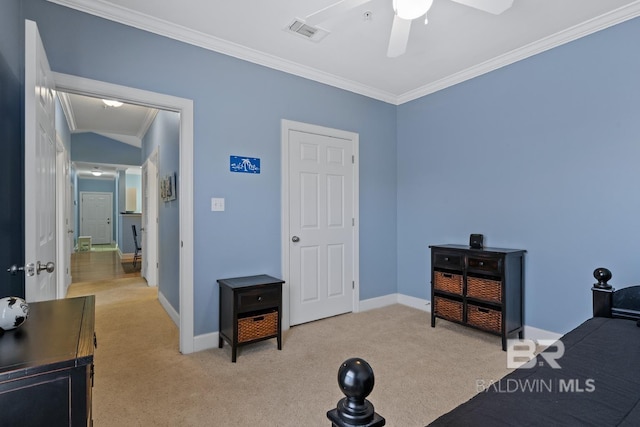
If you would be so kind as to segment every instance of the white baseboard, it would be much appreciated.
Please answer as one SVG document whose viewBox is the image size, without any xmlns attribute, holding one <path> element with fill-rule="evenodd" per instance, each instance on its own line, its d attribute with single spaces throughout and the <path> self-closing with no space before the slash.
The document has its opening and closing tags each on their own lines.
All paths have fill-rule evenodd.
<svg viewBox="0 0 640 427">
<path fill-rule="evenodd" d="M 402 294 L 396 293 L 361 301 L 359 306 L 361 311 L 363 311 L 380 308 L 394 304 L 400 304 L 428 312 L 431 312 L 431 301 Z M 563 334 L 557 333 L 526 325 L 524 326 L 524 338 L 534 340 L 558 340 Z"/>
<path fill-rule="evenodd" d="M 119 248 L 118 251 L 118 255 L 121 262 L 133 262 L 134 257 L 134 253 L 122 253 Z"/>
<path fill-rule="evenodd" d="M 205 350 L 218 347 L 218 343 L 219 333 L 217 332 L 213 332 L 211 333 L 202 334 L 194 337 L 194 352 Z"/>
<path fill-rule="evenodd" d="M 167 313 L 171 319 L 176 325 L 179 329 L 180 325 L 180 314 L 176 311 L 163 294 L 159 290 L 158 295 L 158 299 L 160 303 Z"/>
<path fill-rule="evenodd" d="M 359 307 L 360 311 L 365 311 L 384 307 L 395 304 L 401 304 L 424 311 L 430 312 L 430 301 L 402 294 L 396 293 L 360 301 Z"/>
</svg>

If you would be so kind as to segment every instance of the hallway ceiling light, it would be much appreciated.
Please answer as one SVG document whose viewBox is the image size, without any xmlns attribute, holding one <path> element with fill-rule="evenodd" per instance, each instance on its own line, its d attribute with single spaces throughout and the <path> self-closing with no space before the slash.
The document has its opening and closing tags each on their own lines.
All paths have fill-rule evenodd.
<svg viewBox="0 0 640 427">
<path fill-rule="evenodd" d="M 95 176 L 97 177 L 102 175 L 102 171 L 97 167 L 94 167 L 94 168 L 91 173 Z"/>
<path fill-rule="evenodd" d="M 112 100 L 102 99 L 102 101 L 106 106 L 111 107 L 117 108 L 123 105 L 123 103 L 119 101 L 115 100 Z"/>
</svg>

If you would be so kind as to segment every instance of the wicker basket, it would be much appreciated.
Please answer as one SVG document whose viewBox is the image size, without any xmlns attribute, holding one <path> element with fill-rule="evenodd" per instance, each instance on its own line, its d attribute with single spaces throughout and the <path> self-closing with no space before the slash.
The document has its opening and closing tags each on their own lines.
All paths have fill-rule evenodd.
<svg viewBox="0 0 640 427">
<path fill-rule="evenodd" d="M 502 329 L 502 312 L 469 304 L 467 306 L 467 323 L 484 330 L 497 333 L 501 333 Z"/>
<path fill-rule="evenodd" d="M 467 296 L 488 301 L 500 303 L 502 301 L 501 294 L 501 282 L 493 280 L 477 277 L 467 276 Z"/>
<path fill-rule="evenodd" d="M 438 297 L 434 297 L 434 313 L 438 316 L 450 320 L 462 322 L 462 318 L 463 310 L 461 302 Z"/>
<path fill-rule="evenodd" d="M 238 342 L 240 343 L 277 335 L 277 328 L 278 312 L 269 312 L 271 313 L 262 314 L 238 319 Z"/>
<path fill-rule="evenodd" d="M 460 295 L 462 294 L 463 279 L 461 275 L 451 273 L 447 273 L 438 271 L 434 271 L 434 289 L 444 291 Z"/>
</svg>

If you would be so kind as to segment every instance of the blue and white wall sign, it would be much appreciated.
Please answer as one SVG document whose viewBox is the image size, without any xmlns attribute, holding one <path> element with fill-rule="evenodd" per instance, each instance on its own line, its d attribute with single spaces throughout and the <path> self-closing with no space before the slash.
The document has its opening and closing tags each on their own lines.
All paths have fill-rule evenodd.
<svg viewBox="0 0 640 427">
<path fill-rule="evenodd" d="M 230 172 L 248 173 L 259 174 L 260 172 L 260 158 L 255 158 L 236 156 L 230 156 Z"/>
</svg>

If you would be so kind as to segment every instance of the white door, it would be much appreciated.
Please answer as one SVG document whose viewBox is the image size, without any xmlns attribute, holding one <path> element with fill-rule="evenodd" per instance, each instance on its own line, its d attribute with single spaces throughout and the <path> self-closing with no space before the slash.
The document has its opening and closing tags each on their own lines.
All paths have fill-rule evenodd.
<svg viewBox="0 0 640 427">
<path fill-rule="evenodd" d="M 55 206 L 56 186 L 56 166 L 54 81 L 42 43 L 35 22 L 26 20 L 25 25 L 25 260 L 26 266 L 25 291 L 26 300 L 30 302 L 55 299 L 57 291 L 54 268 L 56 257 L 56 213 Z"/>
<path fill-rule="evenodd" d="M 157 286 L 158 278 L 158 257 L 157 253 L 158 245 L 158 234 L 159 230 L 158 223 L 158 174 L 157 170 L 158 158 L 158 153 L 157 148 L 143 165 L 142 170 L 142 244 L 143 252 L 141 274 L 146 280 L 149 286 Z"/>
<path fill-rule="evenodd" d="M 352 139 L 299 130 L 289 130 L 288 135 L 289 180 L 288 184 L 289 204 L 289 258 L 290 324 L 294 325 L 352 311 L 355 279 L 354 270 L 354 167 L 353 163 L 354 143 Z"/>
<path fill-rule="evenodd" d="M 91 244 L 110 244 L 113 239 L 113 231 L 112 220 L 113 208 L 112 193 L 98 192 L 80 192 L 80 236 L 92 236 Z"/>
<path fill-rule="evenodd" d="M 57 203 L 56 210 L 57 250 L 57 298 L 65 298 L 68 287 L 71 283 L 70 264 L 71 266 L 71 255 L 73 248 L 73 228 L 71 214 L 72 209 L 71 198 L 70 163 L 68 152 L 61 141 L 58 136 L 57 140 L 56 183 L 56 199 Z"/>
</svg>

